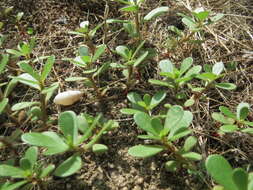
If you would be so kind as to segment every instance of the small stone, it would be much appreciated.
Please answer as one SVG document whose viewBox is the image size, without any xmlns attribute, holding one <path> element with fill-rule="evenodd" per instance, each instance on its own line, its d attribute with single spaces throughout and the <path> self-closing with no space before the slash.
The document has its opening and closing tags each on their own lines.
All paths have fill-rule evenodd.
<svg viewBox="0 0 253 190">
<path fill-rule="evenodd" d="M 139 185 L 135 185 L 137 186 L 134 186 L 133 190 L 141 190 L 142 189 Z"/>
<path fill-rule="evenodd" d="M 135 183 L 139 185 L 142 184 L 143 184 L 144 180 L 144 178 L 140 177 L 136 179 Z"/>
<path fill-rule="evenodd" d="M 128 188 L 127 187 L 123 187 L 122 190 L 128 190 Z"/>
</svg>

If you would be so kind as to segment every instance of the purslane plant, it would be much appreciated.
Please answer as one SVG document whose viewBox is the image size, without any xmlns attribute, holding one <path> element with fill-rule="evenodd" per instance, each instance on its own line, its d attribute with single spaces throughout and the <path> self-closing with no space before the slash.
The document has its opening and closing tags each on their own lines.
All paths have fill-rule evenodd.
<svg viewBox="0 0 253 190">
<path fill-rule="evenodd" d="M 97 48 L 95 44 L 94 44 L 92 40 L 96 33 L 98 29 L 102 27 L 103 25 L 103 23 L 99 24 L 95 27 L 92 29 L 90 29 L 89 22 L 90 21 L 84 21 L 80 23 L 80 27 L 74 31 L 71 31 L 68 33 L 73 34 L 84 38 L 85 42 L 85 43 L 89 48 L 91 52 L 91 55 L 95 55 L 95 52 Z"/>
<path fill-rule="evenodd" d="M 36 40 L 37 39 L 33 38 L 28 42 L 22 42 L 17 46 L 17 50 L 13 49 L 7 49 L 6 52 L 12 55 L 16 58 L 25 58 L 27 60 L 31 59 L 32 55 L 32 52 L 36 44 Z"/>
<path fill-rule="evenodd" d="M 194 34 L 199 33 L 203 37 L 202 33 L 204 32 L 205 27 L 206 27 L 219 21 L 224 15 L 220 13 L 210 16 L 212 12 L 202 9 L 204 8 L 197 8 L 197 9 L 191 12 L 191 16 L 188 16 L 181 13 L 177 14 L 182 17 L 182 23 L 188 28 L 189 32 L 188 34 L 181 30 L 175 26 L 169 26 L 168 29 L 173 32 L 176 36 L 171 36 L 167 39 L 166 44 L 167 42 L 167 47 L 171 50 L 175 49 L 185 43 L 197 44 L 201 43 L 205 40 L 203 39 L 198 39 L 194 38 Z"/>
<path fill-rule="evenodd" d="M 193 105 L 196 101 L 197 100 L 199 100 L 205 92 L 211 88 L 216 88 L 228 90 L 232 90 L 236 89 L 236 85 L 232 83 L 222 82 L 218 82 L 218 80 L 226 75 L 226 73 L 224 74 L 221 73 L 224 71 L 224 65 L 222 62 L 218 62 L 213 65 L 213 66 L 206 64 L 204 66 L 204 71 L 206 72 L 197 75 L 197 76 L 194 77 L 201 80 L 204 82 L 204 87 L 195 87 L 190 84 L 188 84 L 188 86 L 194 94 L 192 97 L 185 102 L 184 106 L 188 107 Z"/>
<path fill-rule="evenodd" d="M 213 119 L 223 124 L 219 127 L 221 128 L 219 129 L 221 133 L 230 133 L 234 132 L 239 131 L 251 134 L 253 134 L 253 122 L 248 121 L 247 118 L 249 113 L 250 107 L 248 103 L 241 102 L 237 107 L 236 112 L 237 113 L 233 113 L 228 107 L 222 106 L 219 107 L 220 113 L 216 112 L 213 113 L 212 116 Z M 245 129 L 245 126 L 249 126 L 251 127 L 246 127 Z"/>
<path fill-rule="evenodd" d="M 101 100 L 104 95 L 105 95 L 107 88 L 101 88 L 100 85 L 98 78 L 101 74 L 105 72 L 110 66 L 110 64 L 108 63 L 104 63 L 99 67 L 97 63 L 97 62 L 101 55 L 103 55 L 106 49 L 106 45 L 100 45 L 96 47 L 95 46 L 95 50 L 94 55 L 89 53 L 89 48 L 85 46 L 81 46 L 79 49 L 79 54 L 76 58 L 72 59 L 67 58 L 63 59 L 69 61 L 72 63 L 77 66 L 82 68 L 84 70 L 83 73 L 86 77 L 70 77 L 65 80 L 68 81 L 83 81 L 85 85 L 86 85 L 93 88 L 96 92 L 99 99 Z"/>
<path fill-rule="evenodd" d="M 124 108 L 119 111 L 124 114 L 131 114 L 129 115 L 135 114 L 140 112 L 144 112 L 149 114 L 150 115 L 152 114 L 152 110 L 157 106 L 165 99 L 166 95 L 167 94 L 163 91 L 159 91 L 153 96 L 148 95 L 150 94 L 145 94 L 142 99 L 141 97 L 138 93 L 134 92 L 131 92 L 127 94 L 127 98 L 131 103 L 131 107 L 133 108 Z"/>
<path fill-rule="evenodd" d="M 34 132 L 22 134 L 22 140 L 26 143 L 36 146 L 42 147 L 46 149 L 43 153 L 45 155 L 52 155 L 61 154 L 65 152 L 71 152 L 74 154 L 64 161 L 58 166 L 54 172 L 54 175 L 61 177 L 65 177 L 73 174 L 81 168 L 82 164 L 81 153 L 91 150 L 95 153 L 102 153 L 108 150 L 108 146 L 101 144 L 97 144 L 98 141 L 103 134 L 116 127 L 117 127 L 117 123 L 111 120 L 104 120 L 100 114 L 94 118 L 86 114 L 78 116 L 72 111 L 66 111 L 61 113 L 59 117 L 58 123 L 61 134 L 55 133 L 57 132 L 48 131 L 41 133 Z"/>
<path fill-rule="evenodd" d="M 150 117 L 147 113 L 141 112 L 134 114 L 134 120 L 139 128 L 143 130 L 148 134 L 144 135 L 139 135 L 138 138 L 145 139 L 149 139 L 155 142 L 150 145 L 138 145 L 131 147 L 128 151 L 129 154 L 135 157 L 145 158 L 153 156 L 161 152 L 166 152 L 170 155 L 171 159 L 165 163 L 165 168 L 169 171 L 174 171 L 181 167 L 193 170 L 197 169 L 192 161 L 196 161 L 201 159 L 201 155 L 195 152 L 191 151 L 197 142 L 196 138 L 192 136 L 188 137 L 185 141 L 183 147 L 178 148 L 175 144 L 176 141 L 183 138 L 191 133 L 189 126 L 191 124 L 193 117 L 192 113 L 189 111 L 184 111 L 182 107 L 178 106 L 172 106 L 168 111 L 166 117 L 164 125 L 159 117 Z"/>
<path fill-rule="evenodd" d="M 59 85 L 60 84 L 56 83 L 51 84 L 48 88 L 46 85 L 46 80 L 52 68 L 55 61 L 55 56 L 52 56 L 48 57 L 41 72 L 38 72 L 34 70 L 32 66 L 30 66 L 29 61 L 23 61 L 19 62 L 19 66 L 22 70 L 26 72 L 16 77 L 13 78 L 17 80 L 21 83 L 38 90 L 40 94 L 40 99 L 39 101 L 31 102 L 33 101 L 25 102 L 20 102 L 12 106 L 12 111 L 18 111 L 26 108 L 31 107 L 32 114 L 42 121 L 44 127 L 47 127 L 48 118 L 47 109 L 47 103 L 50 98 L 53 94 L 53 92 L 57 89 Z"/>
<path fill-rule="evenodd" d="M 140 43 L 137 48 L 133 50 L 128 48 L 127 46 L 121 45 L 116 47 L 116 53 L 122 57 L 123 59 L 123 64 L 113 63 L 110 65 L 114 68 L 115 68 L 123 69 L 123 75 L 127 78 L 126 87 L 128 89 L 130 89 L 134 84 L 136 80 L 134 76 L 134 74 L 137 68 L 141 66 L 144 60 L 148 57 L 149 53 L 149 51 L 141 50 L 145 42 L 146 41 L 144 41 Z"/>
<path fill-rule="evenodd" d="M 246 171 L 242 168 L 237 168 L 233 169 L 229 163 L 223 156 L 214 154 L 209 156 L 208 157 L 205 163 L 207 171 L 211 176 L 219 185 L 214 187 L 213 190 L 252 190 L 253 188 L 253 172 L 250 172 Z"/>
<path fill-rule="evenodd" d="M 175 93 L 175 96 L 179 99 L 184 98 L 185 96 L 181 90 L 184 85 L 189 83 L 186 83 L 191 80 L 199 74 L 202 68 L 200 65 L 192 66 L 193 62 L 193 58 L 189 57 L 185 59 L 184 59 L 181 64 L 179 69 L 175 67 L 171 61 L 167 59 L 163 60 L 160 61 L 158 65 L 160 69 L 161 72 L 159 73 L 163 78 L 163 80 L 149 79 L 150 83 L 155 85 L 164 86 L 173 89 Z"/>
<path fill-rule="evenodd" d="M 9 102 L 9 98 L 8 97 L 12 91 L 15 87 L 17 83 L 17 80 L 15 79 L 13 79 L 8 82 L 2 84 L 0 80 L 0 116 L 3 112 L 6 113 L 9 117 L 11 119 L 16 123 L 18 123 L 18 121 L 13 115 L 12 117 L 12 112 L 10 108 Z M 4 73 L 6 65 L 8 64 L 9 57 L 7 54 L 3 54 L 2 57 L 0 64 L 0 76 L 3 72 Z M 2 91 L 2 88 L 4 85 L 5 87 L 4 91 Z"/>
<path fill-rule="evenodd" d="M 6 182 L 2 184 L 0 184 L 0 189 L 3 190 L 26 189 L 30 189 L 34 186 L 38 186 L 42 189 L 45 189 L 46 184 L 46 180 L 47 178 L 54 169 L 56 167 L 52 164 L 49 164 L 49 165 L 45 167 L 37 160 L 38 158 L 38 148 L 36 147 L 31 147 L 26 150 L 26 151 L 24 155 L 19 161 L 19 166 L 14 166 L 14 163 L 12 159 L 8 162 L 4 164 L 0 164 L 0 177 L 8 177 L 14 180 L 12 181 L 14 182 Z"/>
<path fill-rule="evenodd" d="M 130 37 L 134 38 L 137 37 L 139 38 L 139 41 L 141 41 L 141 28 L 143 24 L 167 12 L 168 12 L 169 8 L 165 6 L 156 8 L 151 11 L 144 17 L 141 16 L 141 6 L 144 2 L 146 0 L 114 0 L 121 3 L 125 5 L 125 7 L 119 9 L 121 11 L 134 14 L 133 15 L 133 20 L 122 20 L 112 19 L 108 19 L 106 23 L 110 24 L 111 23 L 123 23 L 123 27 Z"/>
</svg>

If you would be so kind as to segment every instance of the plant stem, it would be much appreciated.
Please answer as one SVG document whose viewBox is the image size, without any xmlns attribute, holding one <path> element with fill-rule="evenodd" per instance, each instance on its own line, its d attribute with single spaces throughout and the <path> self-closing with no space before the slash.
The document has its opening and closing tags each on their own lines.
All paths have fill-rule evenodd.
<svg viewBox="0 0 253 190">
<path fill-rule="evenodd" d="M 91 82 L 93 87 L 97 94 L 99 100 L 102 100 L 102 95 L 100 89 L 98 87 L 96 82 L 92 76 L 90 77 L 88 77 Z"/>
<path fill-rule="evenodd" d="M 91 39 L 89 35 L 90 34 L 86 34 L 85 36 L 86 40 L 86 43 L 90 50 L 92 55 L 96 54 L 95 53 L 96 48 Z"/>
<path fill-rule="evenodd" d="M 126 87 L 127 85 L 127 90 L 129 90 L 130 89 L 132 84 L 131 83 L 133 72 L 133 66 L 128 66 L 128 73 Z"/>
<path fill-rule="evenodd" d="M 85 148 L 86 150 L 91 148 L 99 139 L 106 130 L 112 125 L 113 121 L 111 120 L 109 120 L 103 127 L 100 131 L 89 143 L 84 146 L 84 150 Z"/>
<path fill-rule="evenodd" d="M 40 96 L 41 110 L 42 114 L 41 118 L 43 123 L 44 128 L 48 127 L 47 126 L 47 122 L 48 118 L 46 107 L 46 95 L 41 93 Z"/>
<path fill-rule="evenodd" d="M 167 147 L 168 150 L 172 153 L 176 160 L 183 164 L 185 164 L 187 168 L 192 170 L 196 170 L 196 166 L 191 162 L 189 161 L 180 154 L 178 153 L 178 149 L 171 143 L 168 142 L 166 138 L 165 138 L 163 139 L 162 140 L 162 144 Z"/>
<path fill-rule="evenodd" d="M 140 42 L 141 41 L 140 28 L 139 13 L 137 10 L 134 15 L 136 29 L 138 37 L 138 41 Z"/>
</svg>

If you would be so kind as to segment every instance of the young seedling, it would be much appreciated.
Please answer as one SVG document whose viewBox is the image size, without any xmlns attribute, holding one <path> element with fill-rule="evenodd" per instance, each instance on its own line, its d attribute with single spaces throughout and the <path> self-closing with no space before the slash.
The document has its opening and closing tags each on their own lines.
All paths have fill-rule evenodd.
<svg viewBox="0 0 253 190">
<path fill-rule="evenodd" d="M 15 58 L 19 58 L 23 59 L 23 58 L 28 61 L 29 60 L 32 58 L 32 52 L 36 44 L 36 40 L 37 39 L 33 38 L 28 42 L 24 42 L 20 43 L 17 47 L 17 50 L 13 49 L 7 49 L 6 52 L 13 55 Z"/>
<path fill-rule="evenodd" d="M 25 155 L 20 159 L 18 167 L 13 165 L 15 163 L 11 163 L 1 164 L 0 167 L 0 177 L 8 177 L 12 179 L 13 179 L 13 183 L 7 182 L 0 184 L 0 189 L 5 190 L 9 190 L 22 189 L 20 190 L 30 189 L 35 186 L 37 186 L 42 189 L 45 189 L 47 178 L 54 169 L 56 167 L 52 164 L 50 164 L 46 167 L 45 167 L 39 163 L 37 159 L 38 157 L 38 148 L 36 147 L 30 147 L 30 148 L 26 150 Z"/>
<path fill-rule="evenodd" d="M 65 80 L 68 81 L 84 81 L 84 84 L 88 86 L 93 88 L 96 92 L 99 100 L 103 100 L 102 99 L 106 92 L 107 88 L 101 88 L 99 82 L 98 77 L 103 73 L 110 67 L 110 63 L 103 63 L 101 67 L 99 67 L 96 63 L 100 57 L 102 55 L 103 55 L 106 49 L 106 45 L 100 45 L 96 47 L 94 55 L 89 53 L 89 48 L 85 46 L 81 46 L 79 49 L 79 54 L 76 58 L 72 59 L 67 58 L 63 59 L 69 61 L 75 65 L 84 69 L 83 73 L 86 77 L 70 77 Z"/>
<path fill-rule="evenodd" d="M 74 112 L 70 111 L 66 111 L 60 114 L 58 122 L 59 128 L 62 134 L 57 134 L 59 133 L 49 131 L 41 133 L 34 132 L 28 133 L 22 135 L 22 140 L 28 144 L 45 148 L 44 155 L 50 155 L 61 154 L 65 152 L 71 152 L 74 154 L 59 165 L 54 172 L 54 175 L 61 177 L 65 177 L 71 175 L 75 173 L 81 168 L 82 164 L 81 153 L 91 150 L 96 153 L 102 153 L 108 150 L 106 145 L 101 144 L 97 144 L 98 140 L 100 139 L 103 134 L 117 126 L 117 123 L 111 120 L 107 121 L 101 119 L 103 118 L 99 115 L 94 118 L 84 114 L 77 117 Z M 80 135 L 79 130 L 81 133 Z"/>
<path fill-rule="evenodd" d="M 12 116 L 12 112 L 10 108 L 9 102 L 9 98 L 8 97 L 12 91 L 15 87 L 17 83 L 17 80 L 15 79 L 13 79 L 6 83 L 0 83 L 0 116 L 2 113 L 6 113 L 11 120 L 18 124 L 18 120 L 16 118 Z M 0 64 L 0 76 L 5 70 L 5 68 L 8 63 L 9 57 L 9 55 L 5 54 L 3 54 L 2 57 Z M 4 86 L 6 86 L 4 90 L 3 92 L 1 89 Z"/>
<path fill-rule="evenodd" d="M 181 99 L 183 99 L 187 96 L 181 91 L 182 87 L 195 77 L 195 76 L 199 74 L 201 70 L 201 66 L 197 65 L 198 66 L 192 66 L 193 62 L 193 58 L 189 57 L 185 59 L 184 59 L 181 64 L 180 69 L 177 69 L 170 60 L 166 59 L 159 62 L 159 67 L 161 71 L 159 74 L 164 78 L 163 80 L 159 80 L 151 79 L 149 81 L 151 84 L 168 87 L 174 90 L 176 98 Z"/>
<path fill-rule="evenodd" d="M 141 97 L 138 93 L 134 92 L 132 92 L 128 93 L 127 98 L 131 103 L 132 108 L 126 108 L 119 110 L 124 114 L 128 114 L 132 115 L 140 112 L 144 112 L 149 114 L 151 117 L 152 111 L 156 106 L 157 106 L 165 99 L 166 95 L 167 94 L 163 91 L 158 91 L 152 98 L 149 94 L 145 94 L 142 99 Z"/>
<path fill-rule="evenodd" d="M 33 101 L 25 102 L 21 102 L 16 104 L 11 107 L 12 111 L 18 111 L 32 106 L 31 111 L 33 114 L 35 116 L 43 122 L 43 125 L 46 129 L 48 120 L 47 107 L 47 103 L 50 98 L 53 94 L 53 92 L 57 89 L 59 85 L 58 83 L 54 83 L 47 87 L 45 82 L 52 68 L 55 61 L 55 56 L 51 56 L 49 57 L 48 57 L 46 62 L 42 70 L 40 73 L 36 71 L 29 65 L 29 61 L 23 61 L 19 62 L 19 66 L 22 70 L 26 72 L 16 77 L 13 78 L 19 81 L 19 82 L 29 86 L 30 87 L 37 89 L 40 93 L 40 101 L 31 102 Z"/>
<path fill-rule="evenodd" d="M 210 155 L 207 159 L 205 163 L 207 171 L 215 181 L 216 182 L 222 186 L 216 186 L 212 189 L 214 190 L 252 190 L 253 188 L 253 172 L 249 173 L 242 168 L 237 168 L 233 169 L 229 163 L 223 156 L 214 154 L 215 155 Z"/>
<path fill-rule="evenodd" d="M 73 34 L 84 38 L 85 42 L 85 43 L 89 48 L 91 52 L 91 55 L 95 55 L 95 52 L 97 48 L 96 47 L 92 40 L 96 33 L 98 29 L 102 27 L 103 25 L 103 23 L 97 25 L 95 28 L 91 29 L 89 27 L 89 21 L 84 21 L 80 23 L 80 27 L 75 31 L 71 31 L 68 33 Z"/>
<path fill-rule="evenodd" d="M 191 12 L 191 16 L 183 15 L 185 14 L 178 13 L 178 15 L 182 17 L 182 23 L 188 28 L 189 32 L 188 34 L 185 33 L 181 30 L 175 26 L 169 26 L 168 29 L 173 32 L 176 36 L 170 36 L 167 40 L 167 46 L 170 51 L 174 50 L 178 47 L 183 47 L 181 46 L 185 43 L 195 44 L 199 44 L 203 42 L 204 41 L 203 36 L 204 29 L 211 24 L 213 24 L 217 22 L 221 19 L 222 19 L 224 15 L 220 13 L 216 14 L 212 16 L 210 11 L 207 11 L 202 8 L 197 8 L 197 9 Z M 199 39 L 194 38 L 194 36 L 197 32 L 203 38 Z"/>
<path fill-rule="evenodd" d="M 179 106 L 173 106 L 168 110 L 164 124 L 162 122 L 158 117 L 150 117 L 147 113 L 141 112 L 135 114 L 134 119 L 138 127 L 145 131 L 148 134 L 144 135 L 139 135 L 138 138 L 145 139 L 153 140 L 155 143 L 151 145 L 139 145 L 132 147 L 128 150 L 128 153 L 133 156 L 136 157 L 144 158 L 153 156 L 161 152 L 167 152 L 171 156 L 172 160 L 166 162 L 165 167 L 168 171 L 175 171 L 179 168 L 182 167 L 193 170 L 196 170 L 194 163 L 191 161 L 196 161 L 201 159 L 201 155 L 190 150 L 196 145 L 197 141 L 195 137 L 191 136 L 186 139 L 183 147 L 179 148 L 174 144 L 177 140 L 181 139 L 191 133 L 191 130 L 188 128 L 192 121 L 193 117 L 192 113 L 189 111 L 185 111 Z"/>
<path fill-rule="evenodd" d="M 141 49 L 143 46 L 145 42 L 144 40 L 142 43 L 140 43 L 138 47 L 134 50 L 130 49 L 126 46 L 123 45 L 119 46 L 116 47 L 116 53 L 122 57 L 124 62 L 123 64 L 113 63 L 110 65 L 114 68 L 116 68 L 123 69 L 123 73 L 126 78 L 127 78 L 126 86 L 127 92 L 133 86 L 136 80 L 134 76 L 135 71 L 141 66 L 143 62 L 147 57 L 149 55 L 149 51 L 141 51 Z"/>
<path fill-rule="evenodd" d="M 150 21 L 163 14 L 167 12 L 168 12 L 169 8 L 164 6 L 165 7 L 159 7 L 154 9 L 148 13 L 145 17 L 141 17 L 141 7 L 145 0 L 114 0 L 127 6 L 120 8 L 120 11 L 126 12 L 132 14 L 133 16 L 133 20 L 126 20 L 108 19 L 107 21 L 108 25 L 110 23 L 123 23 L 123 27 L 127 33 L 128 33 L 131 38 L 135 38 L 137 37 L 141 42 L 141 29 L 143 24 Z"/>
<path fill-rule="evenodd" d="M 248 121 L 247 118 L 249 113 L 250 107 L 248 103 L 241 102 L 237 107 L 236 112 L 237 113 L 233 113 L 228 107 L 222 106 L 219 107 L 220 113 L 216 112 L 213 113 L 212 116 L 213 119 L 221 123 L 222 123 L 222 126 L 220 128 L 220 132 L 223 133 L 230 133 L 234 132 L 239 131 L 251 134 L 253 134 L 253 122 Z M 249 126 L 251 127 L 246 127 L 245 129 L 245 126 Z"/>
<path fill-rule="evenodd" d="M 209 65 L 204 65 L 204 68 L 205 72 L 197 75 L 196 78 L 200 79 L 200 80 L 204 81 L 204 87 L 198 88 L 191 86 L 193 85 L 188 84 L 188 87 L 191 88 L 191 89 L 194 94 L 191 98 L 186 101 L 184 105 L 186 107 L 192 106 L 196 101 L 197 100 L 199 100 L 206 91 L 213 87 L 228 90 L 234 90 L 236 87 L 236 85 L 232 83 L 217 82 L 217 80 L 225 76 L 227 74 L 222 74 L 222 73 L 224 69 L 224 64 L 221 62 L 217 62 L 212 67 Z"/>
</svg>

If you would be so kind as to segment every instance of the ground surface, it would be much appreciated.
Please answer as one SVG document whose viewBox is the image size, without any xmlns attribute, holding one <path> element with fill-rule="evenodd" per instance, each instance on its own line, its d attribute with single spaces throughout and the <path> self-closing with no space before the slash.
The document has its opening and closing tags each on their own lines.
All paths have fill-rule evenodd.
<svg viewBox="0 0 253 190">
<path fill-rule="evenodd" d="M 85 162 L 81 171 L 74 175 L 64 179 L 56 178 L 50 181 L 49 190 L 66 189 L 80 190 L 85 189 L 111 189 L 138 190 L 142 189 L 151 190 L 184 190 L 194 189 L 198 190 L 209 189 L 207 185 L 212 185 L 211 179 L 206 176 L 206 183 L 198 177 L 189 174 L 184 169 L 174 173 L 165 172 L 164 163 L 169 155 L 160 155 L 147 159 L 136 159 L 127 154 L 128 147 L 144 142 L 135 137 L 142 132 L 135 125 L 132 118 L 124 115 L 118 111 L 122 108 L 128 106 L 122 86 L 120 82 L 116 82 L 113 89 L 109 92 L 109 96 L 117 94 L 122 98 L 113 99 L 101 105 L 94 102 L 92 91 L 81 83 L 74 83 L 65 82 L 64 79 L 70 76 L 80 76 L 81 70 L 61 59 L 65 57 L 73 57 L 78 47 L 83 44 L 83 40 L 67 33 L 78 27 L 81 21 L 89 20 L 92 25 L 103 22 L 106 1 L 56 0 L 1 0 L 0 7 L 14 6 L 13 14 L 21 11 L 25 13 L 21 23 L 24 28 L 33 27 L 37 37 L 37 45 L 33 53 L 35 57 L 45 55 L 55 55 L 57 59 L 48 83 L 57 81 L 62 82 L 59 91 L 70 89 L 81 89 L 85 91 L 85 97 L 79 102 L 72 106 L 61 108 L 61 111 L 72 110 L 77 113 L 86 112 L 94 115 L 102 111 L 107 118 L 119 121 L 120 127 L 102 138 L 101 142 L 109 146 L 109 152 L 99 156 L 89 153 L 82 155 Z M 147 0 L 143 10 L 143 14 L 160 5 L 170 6 L 169 13 L 159 18 L 143 31 L 143 35 L 147 41 L 148 46 L 153 47 L 157 50 L 158 54 L 147 66 L 142 72 L 142 79 L 133 90 L 137 91 L 143 94 L 147 92 L 153 94 L 160 88 L 152 86 L 147 82 L 149 78 L 157 77 L 157 61 L 167 57 L 176 63 L 187 57 L 192 56 L 196 65 L 212 64 L 219 61 L 223 61 L 225 65 L 234 62 L 238 63 L 236 70 L 230 75 L 225 77 L 225 81 L 233 82 L 238 86 L 235 91 L 212 90 L 207 93 L 209 98 L 201 102 L 197 108 L 191 109 L 195 114 L 192 126 L 195 136 L 200 140 L 196 151 L 200 152 L 205 159 L 210 154 L 219 153 L 224 155 L 234 166 L 242 166 L 246 164 L 253 164 L 253 139 L 250 135 L 239 133 L 230 134 L 222 137 L 214 135 L 217 127 L 211 117 L 211 113 L 218 110 L 219 105 L 225 105 L 234 109 L 238 103 L 243 101 L 253 105 L 252 95 L 253 91 L 253 69 L 248 69 L 253 64 L 253 1 L 249 0 L 230 1 L 224 0 L 206 0 L 202 1 L 184 0 L 179 2 L 173 1 L 159 1 Z M 164 43 L 169 34 L 166 28 L 170 25 L 182 25 L 176 13 L 180 12 L 188 14 L 187 3 L 192 10 L 201 6 L 215 13 L 224 13 L 225 17 L 220 22 L 206 30 L 206 39 L 203 44 L 193 48 L 187 45 L 180 47 L 174 52 L 168 52 Z M 1 33 L 9 35 L 7 40 L 0 52 L 1 54 L 7 48 L 15 48 L 18 42 L 27 40 L 29 36 L 17 31 L 14 25 L 8 22 Z M 133 43 L 124 32 L 117 32 L 121 25 L 115 25 L 109 32 L 107 44 L 112 50 L 118 45 Z M 38 98 L 35 91 L 19 85 L 14 91 L 11 98 L 12 104 L 25 100 Z M 108 18 L 121 18 L 125 16 L 117 9 L 123 5 L 110 1 Z M 113 69 L 99 80 L 106 80 L 109 84 L 113 81 L 120 81 L 123 76 Z M 116 62 L 119 58 L 109 52 L 102 57 L 101 61 L 107 61 Z M 48 111 L 57 118 L 60 110 L 51 102 Z M 99 31 L 94 43 L 99 44 L 103 43 L 103 31 Z M 4 161 L 9 154 L 7 150 L 1 152 L 0 159 Z M 164 103 L 174 103 L 170 96 L 170 90 Z M 56 163 L 67 154 L 60 157 L 55 157 L 48 160 Z M 6 127 L 1 130 L 1 134 L 7 134 L 12 130 Z M 3 125 L 9 121 L 1 116 L 0 121 Z M 6 73 L 0 80 L 6 80 L 7 75 L 12 73 Z M 20 153 L 25 148 L 21 146 Z"/>
</svg>

